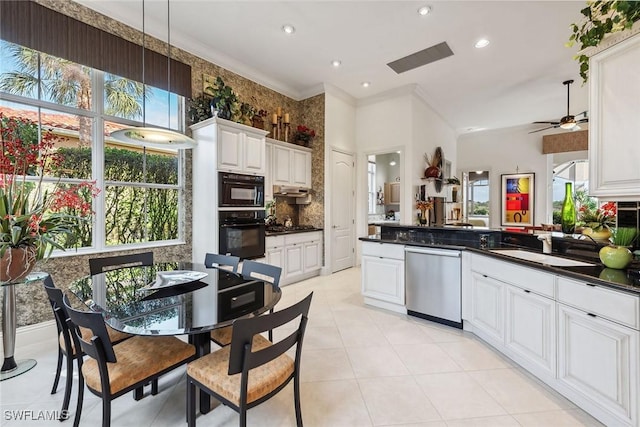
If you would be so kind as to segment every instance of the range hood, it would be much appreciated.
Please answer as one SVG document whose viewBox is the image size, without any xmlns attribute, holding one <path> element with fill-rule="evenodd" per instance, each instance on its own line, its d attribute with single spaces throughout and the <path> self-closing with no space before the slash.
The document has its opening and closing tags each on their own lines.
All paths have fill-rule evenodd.
<svg viewBox="0 0 640 427">
<path fill-rule="evenodd" d="M 277 185 L 273 187 L 273 196 L 294 197 L 305 197 L 310 194 L 310 190 L 307 188 L 291 186 L 279 186 Z"/>
</svg>

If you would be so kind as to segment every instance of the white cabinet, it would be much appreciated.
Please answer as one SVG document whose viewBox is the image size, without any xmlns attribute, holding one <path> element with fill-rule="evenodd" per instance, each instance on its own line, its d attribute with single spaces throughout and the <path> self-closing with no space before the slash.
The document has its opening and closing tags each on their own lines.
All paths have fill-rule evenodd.
<svg viewBox="0 0 640 427">
<path fill-rule="evenodd" d="M 607 425 L 638 425 L 638 331 L 617 324 L 589 313 L 566 306 L 558 303 L 559 336 L 558 341 L 558 377 L 561 392 Z"/>
<path fill-rule="evenodd" d="M 371 242 L 363 242 L 362 249 L 361 273 L 362 277 L 362 293 L 367 304 L 406 314 L 405 301 L 405 289 L 404 246 L 400 245 Z"/>
<path fill-rule="evenodd" d="M 295 146 L 294 144 L 290 144 L 275 140 L 267 139 L 272 146 L 272 160 L 271 164 L 272 176 L 272 185 L 290 185 L 300 187 L 311 188 L 312 184 L 311 179 L 311 167 L 312 150 L 308 148 Z"/>
<path fill-rule="evenodd" d="M 497 346 L 502 346 L 504 339 L 504 300 L 505 284 L 492 278 L 474 271 L 471 278 L 471 320 L 475 333 L 487 341 Z"/>
<path fill-rule="evenodd" d="M 400 182 L 391 182 L 384 184 L 384 189 L 385 205 L 394 204 L 400 204 L 400 197 L 401 189 Z"/>
<path fill-rule="evenodd" d="M 273 145 L 270 143 L 266 143 L 265 152 L 265 201 L 273 200 L 273 161 L 272 163 L 273 155 Z"/>
<path fill-rule="evenodd" d="M 257 175 L 265 175 L 266 155 L 265 136 L 268 132 L 240 124 L 217 118 L 212 118 L 204 122 L 212 121 L 210 124 L 216 127 L 217 162 L 217 169 L 221 171 L 226 171 Z"/>
<path fill-rule="evenodd" d="M 282 273 L 280 283 L 282 285 L 294 283 L 318 275 L 322 266 L 322 254 L 323 248 L 321 231 L 308 232 L 273 236 L 267 236 L 265 242 L 265 248 L 267 263 L 282 267 Z"/>
<path fill-rule="evenodd" d="M 634 201 L 640 198 L 640 145 L 637 140 L 640 133 L 640 121 L 637 116 L 640 109 L 640 79 L 637 74 L 640 67 L 640 34 L 637 34 L 592 56 L 589 67 L 589 110 L 590 115 L 589 132 L 590 195 L 620 201 Z"/>
<path fill-rule="evenodd" d="M 551 379 L 555 377 L 556 369 L 556 329 L 555 302 L 548 298 L 537 295 L 528 290 L 513 286 L 506 285 L 506 315 L 505 346 L 509 354 L 513 355 L 527 369 L 540 377 Z"/>
</svg>

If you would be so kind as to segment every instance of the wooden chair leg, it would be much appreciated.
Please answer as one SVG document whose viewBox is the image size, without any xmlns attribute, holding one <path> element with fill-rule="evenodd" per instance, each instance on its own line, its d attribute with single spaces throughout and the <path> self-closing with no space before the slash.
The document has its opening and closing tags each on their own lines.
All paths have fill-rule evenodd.
<svg viewBox="0 0 640 427">
<path fill-rule="evenodd" d="M 144 396 L 144 390 L 143 386 L 136 388 L 133 393 L 134 400 L 138 401 L 141 400 Z"/>
<path fill-rule="evenodd" d="M 102 398 L 103 408 L 103 413 L 102 426 L 105 427 L 110 427 L 111 409 L 111 403 L 110 396 L 104 396 L 103 394 Z"/>
<path fill-rule="evenodd" d="M 295 405 L 296 421 L 297 427 L 301 427 L 303 426 L 301 410 L 300 397 L 300 385 L 298 372 L 297 370 L 294 379 L 294 401 Z"/>
<path fill-rule="evenodd" d="M 84 384 L 84 379 L 80 371 L 79 377 L 78 392 L 76 410 L 73 427 L 79 427 L 80 420 L 83 407 Z"/>
<path fill-rule="evenodd" d="M 72 388 L 73 380 L 73 365 L 74 359 L 70 357 L 66 357 L 67 361 L 66 366 L 66 374 L 67 376 L 65 385 L 65 389 L 62 408 L 61 419 L 68 410 L 69 406 Z"/>
<path fill-rule="evenodd" d="M 196 388 L 194 383 L 187 379 L 187 409 L 186 407 L 187 412 L 186 414 L 188 427 L 195 427 L 196 405 Z"/>
<path fill-rule="evenodd" d="M 58 356 L 56 373 L 53 385 L 51 392 L 51 394 L 55 394 L 57 391 L 57 389 L 61 373 L 61 372 L 63 353 L 60 347 L 58 345 Z"/>
</svg>

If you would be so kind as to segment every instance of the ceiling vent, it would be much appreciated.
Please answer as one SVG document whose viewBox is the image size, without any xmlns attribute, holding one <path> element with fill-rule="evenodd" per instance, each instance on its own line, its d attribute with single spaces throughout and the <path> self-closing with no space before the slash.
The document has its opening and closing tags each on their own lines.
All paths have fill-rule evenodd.
<svg viewBox="0 0 640 427">
<path fill-rule="evenodd" d="M 453 55 L 452 51 L 446 42 L 443 42 L 415 53 L 386 64 L 398 74 L 417 68 Z"/>
</svg>

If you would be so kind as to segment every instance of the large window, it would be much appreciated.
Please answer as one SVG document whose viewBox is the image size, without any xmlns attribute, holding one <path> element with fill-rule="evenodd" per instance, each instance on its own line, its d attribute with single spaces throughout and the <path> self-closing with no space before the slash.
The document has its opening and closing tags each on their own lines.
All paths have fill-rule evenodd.
<svg viewBox="0 0 640 427">
<path fill-rule="evenodd" d="M 42 129 L 53 132 L 57 137 L 56 150 L 64 156 L 64 172 L 59 185 L 94 179 L 101 192 L 94 204 L 95 221 L 84 229 L 79 237 L 80 247 L 99 250 L 116 246 L 147 245 L 153 242 L 182 240 L 180 222 L 183 188 L 181 176 L 181 150 L 160 150 L 135 147 L 113 140 L 109 135 L 115 130 L 131 126 L 153 125 L 179 130 L 184 128 L 184 97 L 128 79 L 94 69 L 14 44 L 0 40 L 0 111 L 6 117 L 26 118 L 39 124 Z M 53 185 L 59 180 L 55 177 L 45 177 Z"/>
</svg>

